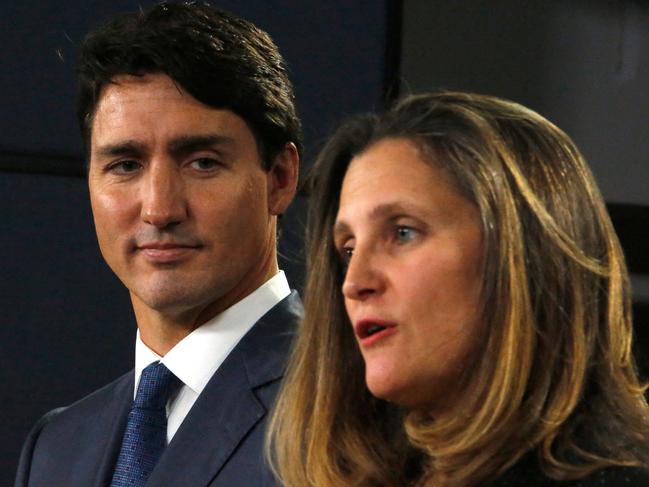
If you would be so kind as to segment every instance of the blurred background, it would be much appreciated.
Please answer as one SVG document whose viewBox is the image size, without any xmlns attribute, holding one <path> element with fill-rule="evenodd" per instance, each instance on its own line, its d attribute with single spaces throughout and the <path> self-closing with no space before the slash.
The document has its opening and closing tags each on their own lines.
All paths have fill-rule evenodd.
<svg viewBox="0 0 649 487">
<path fill-rule="evenodd" d="M 381 109 L 399 94 L 445 88 L 493 94 L 521 102 L 555 122 L 575 140 L 594 170 L 624 247 L 633 279 L 638 358 L 645 377 L 649 371 L 649 85 L 649 2 L 638 0 L 411 0 L 299 1 L 280 0 L 214 1 L 210 3 L 248 18 L 273 36 L 290 65 L 305 133 L 304 173 L 327 135 L 347 114 Z M 69 0 L 63 8 L 60 2 L 38 0 L 6 0 L 0 4 L 0 202 L 0 310 L 0 382 L 6 385 L 0 399 L 0 485 L 11 485 L 22 441 L 35 421 L 49 409 L 71 403 L 132 368 L 135 325 L 127 293 L 101 259 L 94 234 L 83 167 L 84 163 L 75 115 L 75 60 L 78 46 L 85 33 L 116 13 L 144 8 L 155 2 L 139 0 Z M 281 260 L 293 286 L 301 288 L 303 277 L 302 238 L 306 200 L 300 196 L 282 223 Z"/>
</svg>

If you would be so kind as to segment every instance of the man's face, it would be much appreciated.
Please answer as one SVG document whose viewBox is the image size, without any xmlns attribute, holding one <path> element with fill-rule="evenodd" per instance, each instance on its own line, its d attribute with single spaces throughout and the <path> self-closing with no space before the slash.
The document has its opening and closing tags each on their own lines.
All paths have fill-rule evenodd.
<svg viewBox="0 0 649 487">
<path fill-rule="evenodd" d="M 276 271 L 275 244 L 275 215 L 284 210 L 291 197 L 277 199 L 276 174 L 263 170 L 255 139 L 244 120 L 231 111 L 211 108 L 196 100 L 165 75 L 156 74 L 140 77 L 120 76 L 104 88 L 93 119 L 89 173 L 89 189 L 96 230 L 101 251 L 108 264 L 129 290 L 137 311 L 138 305 L 166 314 L 180 316 L 187 313 L 195 319 L 208 310 L 214 316 L 255 289 Z"/>
</svg>

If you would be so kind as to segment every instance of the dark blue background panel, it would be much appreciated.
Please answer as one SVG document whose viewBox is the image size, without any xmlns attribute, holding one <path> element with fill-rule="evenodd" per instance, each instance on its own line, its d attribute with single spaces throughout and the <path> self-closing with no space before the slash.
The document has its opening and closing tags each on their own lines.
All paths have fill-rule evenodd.
<svg viewBox="0 0 649 487">
<path fill-rule="evenodd" d="M 101 259 L 92 225 L 85 180 L 76 178 L 0 173 L 0 206 L 3 210 L 0 226 L 0 303 L 2 307 L 2 325 L 0 329 L 0 379 L 5 395 L 0 403 L 0 416 L 3 428 L 0 461 L 0 485 L 10 485 L 22 441 L 36 419 L 49 409 L 68 404 L 129 369 L 132 361 L 135 325 L 126 291 Z"/>
<path fill-rule="evenodd" d="M 87 31 L 115 13 L 145 8 L 155 2 L 147 1 L 78 1 L 69 3 L 63 8 L 60 3 L 29 0 L 0 7 L 0 65 L 0 97 L 2 104 L 0 115 L 0 153 L 39 154 L 81 157 L 81 148 L 75 116 L 76 80 L 74 71 L 78 45 Z M 210 2 L 214 5 L 244 16 L 269 32 L 287 59 L 296 88 L 298 107 L 303 119 L 308 146 L 313 147 L 330 131 L 341 117 L 350 113 L 378 108 L 382 104 L 387 0 L 308 2 L 277 1 L 232 1 Z"/>
</svg>

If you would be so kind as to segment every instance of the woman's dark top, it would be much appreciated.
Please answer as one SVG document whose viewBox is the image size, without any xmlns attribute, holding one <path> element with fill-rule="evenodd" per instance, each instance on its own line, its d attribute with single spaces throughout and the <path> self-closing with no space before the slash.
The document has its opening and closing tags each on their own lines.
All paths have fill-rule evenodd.
<svg viewBox="0 0 649 487">
<path fill-rule="evenodd" d="M 562 481 L 551 479 L 544 475 L 533 456 L 528 455 L 506 472 L 499 478 L 488 485 L 488 487 L 649 487 L 649 470 L 640 468 L 628 467 L 612 467 L 596 471 L 592 474 L 578 480 Z"/>
</svg>

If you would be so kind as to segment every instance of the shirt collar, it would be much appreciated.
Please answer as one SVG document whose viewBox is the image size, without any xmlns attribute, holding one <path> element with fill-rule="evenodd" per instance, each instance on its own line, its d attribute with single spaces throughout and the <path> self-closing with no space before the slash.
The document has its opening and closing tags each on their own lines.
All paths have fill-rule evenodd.
<svg viewBox="0 0 649 487">
<path fill-rule="evenodd" d="M 187 386 L 197 394 L 200 394 L 212 376 L 239 341 L 266 312 L 291 293 L 283 270 L 279 272 L 250 294 L 193 331 L 171 349 L 165 356 L 161 357 L 144 344 L 138 331 L 136 336 L 135 357 L 135 394 L 143 369 L 151 363 L 159 360 Z"/>
</svg>

